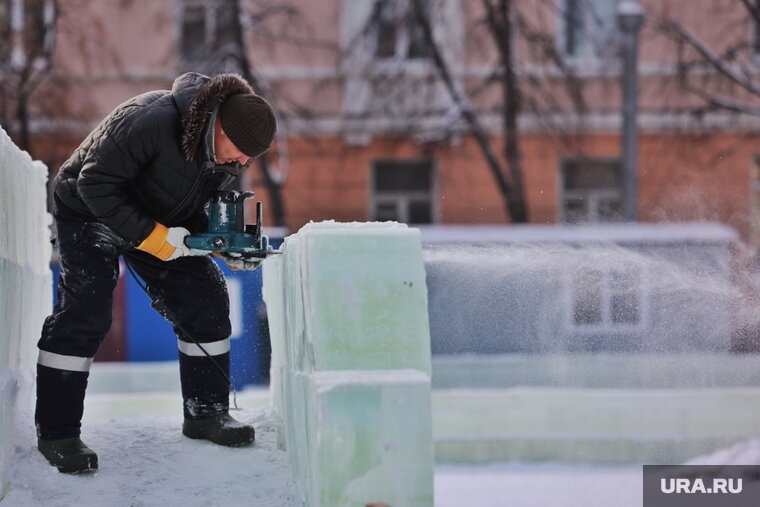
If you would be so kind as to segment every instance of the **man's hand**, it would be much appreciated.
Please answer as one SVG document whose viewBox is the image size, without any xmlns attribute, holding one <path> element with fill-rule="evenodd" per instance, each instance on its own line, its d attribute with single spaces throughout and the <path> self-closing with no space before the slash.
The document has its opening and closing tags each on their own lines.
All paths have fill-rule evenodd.
<svg viewBox="0 0 760 507">
<path fill-rule="evenodd" d="M 181 227 L 176 227 L 168 228 L 159 223 L 157 223 L 149 236 L 141 243 L 136 248 L 152 255 L 164 261 L 168 261 L 191 254 L 191 249 L 184 242 L 185 237 L 191 233 L 185 228 Z"/>
<path fill-rule="evenodd" d="M 252 271 L 258 269 L 262 263 L 262 259 L 248 259 L 224 252 L 219 252 L 212 254 L 215 256 L 220 258 L 234 271 Z"/>
</svg>

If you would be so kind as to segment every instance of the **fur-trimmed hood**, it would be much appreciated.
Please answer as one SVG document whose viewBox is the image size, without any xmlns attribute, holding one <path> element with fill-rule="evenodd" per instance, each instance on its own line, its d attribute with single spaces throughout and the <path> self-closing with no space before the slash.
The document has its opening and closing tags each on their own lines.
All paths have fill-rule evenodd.
<svg viewBox="0 0 760 507">
<path fill-rule="evenodd" d="M 182 116 L 181 124 L 182 128 L 181 147 L 186 160 L 194 160 L 203 139 L 205 128 L 213 110 L 225 97 L 241 93 L 255 93 L 250 85 L 238 74 L 221 74 L 211 77 L 196 73 L 187 73 L 178 77 L 174 82 L 172 88 L 172 94 Z"/>
</svg>

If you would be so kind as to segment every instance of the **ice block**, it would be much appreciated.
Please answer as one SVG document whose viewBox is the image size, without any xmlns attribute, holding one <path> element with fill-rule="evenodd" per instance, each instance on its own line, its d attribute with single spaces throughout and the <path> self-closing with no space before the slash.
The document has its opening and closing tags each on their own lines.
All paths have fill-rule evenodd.
<svg viewBox="0 0 760 507">
<path fill-rule="evenodd" d="M 50 313 L 52 304 L 52 278 L 49 266 L 51 251 L 49 233 L 50 215 L 46 212 L 47 198 L 46 186 L 47 169 L 41 162 L 32 160 L 30 156 L 16 147 L 0 127 L 0 242 L 0 500 L 8 489 L 13 447 L 20 429 L 26 428 L 30 436 L 33 431 L 32 411 L 34 370 L 36 359 L 36 345 L 44 318 Z"/>
<path fill-rule="evenodd" d="M 373 369 L 416 369 L 430 373 L 430 348 L 425 275 L 419 231 L 397 224 L 328 224 L 307 225 L 299 233 L 302 246 L 304 314 L 306 326 L 307 354 L 305 368 L 314 370 Z"/>
<path fill-rule="evenodd" d="M 310 506 L 315 507 L 346 507 L 376 503 L 409 507 L 433 505 L 433 450 L 431 432 L 430 377 L 423 372 L 412 370 L 359 371 L 346 370 L 317 372 L 309 375 L 308 426 L 312 476 Z"/>
<path fill-rule="evenodd" d="M 431 364 L 426 282 L 419 231 L 397 223 L 355 223 L 313 222 L 285 240 L 281 255 L 264 262 L 263 293 L 269 315 L 272 346 L 271 387 L 274 411 L 283 419 L 279 436 L 307 506 L 364 505 L 379 501 L 394 506 L 433 506 L 433 457 L 430 391 Z"/>
</svg>

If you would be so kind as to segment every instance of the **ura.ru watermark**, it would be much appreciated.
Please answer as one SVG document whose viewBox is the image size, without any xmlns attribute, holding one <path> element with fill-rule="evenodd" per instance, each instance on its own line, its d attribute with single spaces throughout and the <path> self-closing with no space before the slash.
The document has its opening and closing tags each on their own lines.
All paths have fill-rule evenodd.
<svg viewBox="0 0 760 507">
<path fill-rule="evenodd" d="M 760 465 L 644 465 L 643 470 L 643 507 L 760 507 Z"/>
<path fill-rule="evenodd" d="M 671 478 L 662 477 L 660 480 L 660 492 L 667 494 L 738 494 L 742 492 L 743 482 L 743 478 L 714 478 L 710 479 L 696 478 L 692 479 L 688 478 L 670 477 Z"/>
</svg>

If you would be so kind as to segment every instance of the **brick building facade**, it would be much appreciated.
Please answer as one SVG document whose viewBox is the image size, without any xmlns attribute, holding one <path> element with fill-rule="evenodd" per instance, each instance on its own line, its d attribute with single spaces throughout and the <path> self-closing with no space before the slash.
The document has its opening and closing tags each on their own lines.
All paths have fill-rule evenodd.
<svg viewBox="0 0 760 507">
<path fill-rule="evenodd" d="M 411 0 L 322 0 L 307 2 L 241 3 L 247 56 L 261 89 L 275 104 L 280 114 L 281 136 L 271 158 L 275 176 L 284 180 L 285 223 L 292 232 L 310 220 L 354 220 L 395 219 L 412 223 L 481 224 L 509 222 L 505 204 L 478 144 L 461 120 L 454 102 L 441 82 L 409 9 Z M 551 223 L 620 220 L 622 193 L 620 166 L 620 97 L 614 2 L 561 0 L 535 1 L 515 1 L 514 59 L 524 102 L 518 124 L 529 223 Z M 754 24 L 738 2 L 719 0 L 643 1 L 647 19 L 641 33 L 640 76 L 639 220 L 648 221 L 717 220 L 734 226 L 745 240 L 754 240 L 756 190 L 760 180 L 758 165 L 760 120 L 706 106 L 703 99 L 684 90 L 678 46 L 662 27 L 675 19 L 720 54 L 727 46 L 744 41 L 750 53 L 756 49 Z M 31 153 L 56 169 L 94 124 L 119 102 L 147 90 L 169 87 L 175 75 L 187 70 L 212 71 L 230 70 L 229 0 L 109 0 L 101 2 L 59 0 L 51 71 L 30 96 Z M 504 159 L 502 69 L 481 1 L 439 0 L 426 3 L 436 39 L 456 81 L 484 127 L 495 152 Z M 0 15 L 7 43 L 0 53 L 9 63 L 22 57 L 25 40 L 21 20 L 51 17 L 52 0 L 3 0 Z M 722 79 L 715 70 L 703 65 L 698 72 L 706 87 L 744 99 L 747 91 Z M 261 173 L 253 166 L 244 185 L 253 189 L 270 209 Z M 8 113 L 5 128 L 13 133 L 19 129 L 17 118 Z M 758 61 L 752 59 L 737 64 L 753 66 Z"/>
</svg>

